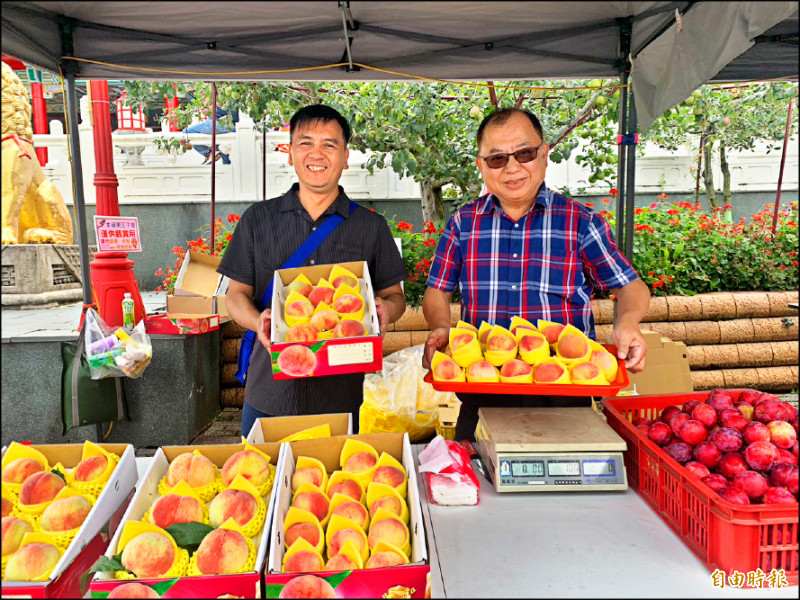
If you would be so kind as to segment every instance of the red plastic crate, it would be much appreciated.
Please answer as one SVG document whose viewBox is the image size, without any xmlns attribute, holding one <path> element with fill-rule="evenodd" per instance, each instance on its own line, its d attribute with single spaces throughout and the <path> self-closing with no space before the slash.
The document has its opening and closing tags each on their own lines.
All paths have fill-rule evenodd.
<svg viewBox="0 0 800 600">
<path fill-rule="evenodd" d="M 690 473 L 632 424 L 636 418 L 657 419 L 661 410 L 671 405 L 681 406 L 689 400 L 706 401 L 708 392 L 607 398 L 602 399 L 608 424 L 625 440 L 628 450 L 623 454 L 629 484 L 683 541 L 711 572 L 719 569 L 730 575 L 734 570 L 746 574 L 759 568 L 768 575 L 772 569 L 783 569 L 790 585 L 798 585 L 798 505 L 738 505 L 728 502 Z M 742 390 L 729 390 L 736 399 Z"/>
</svg>

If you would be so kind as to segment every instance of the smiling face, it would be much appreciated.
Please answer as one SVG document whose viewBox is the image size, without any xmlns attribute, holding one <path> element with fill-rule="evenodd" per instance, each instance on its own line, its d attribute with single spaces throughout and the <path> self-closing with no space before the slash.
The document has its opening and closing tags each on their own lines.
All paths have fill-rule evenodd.
<svg viewBox="0 0 800 600">
<path fill-rule="evenodd" d="M 342 171 L 348 168 L 347 162 L 349 154 L 341 127 L 335 120 L 327 121 L 316 120 L 301 124 L 297 131 L 293 132 L 289 155 L 289 165 L 293 166 L 298 176 L 301 194 L 308 193 L 317 196 L 338 195 L 338 184 Z"/>
<path fill-rule="evenodd" d="M 479 157 L 475 160 L 488 190 L 499 199 L 504 209 L 527 210 L 533 203 L 540 187 L 544 180 L 549 147 L 543 143 L 541 138 L 525 114 L 515 113 L 502 123 L 493 123 L 486 126 L 479 148 Z M 504 168 L 491 169 L 481 157 L 487 157 L 496 154 L 515 152 L 524 148 L 535 148 L 540 145 L 536 159 L 525 163 L 520 163 L 512 155 Z"/>
</svg>

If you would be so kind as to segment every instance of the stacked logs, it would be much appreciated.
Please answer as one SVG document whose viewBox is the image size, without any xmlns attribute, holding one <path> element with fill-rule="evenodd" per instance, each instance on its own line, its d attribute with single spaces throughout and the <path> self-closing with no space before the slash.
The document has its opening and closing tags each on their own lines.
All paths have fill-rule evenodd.
<svg viewBox="0 0 800 600">
<path fill-rule="evenodd" d="M 799 352 L 798 333 L 798 311 L 787 306 L 798 301 L 798 291 L 785 292 L 746 292 L 701 294 L 694 296 L 653 297 L 641 328 L 659 332 L 662 336 L 687 345 L 694 390 L 749 387 L 772 392 L 787 392 L 797 389 Z M 243 390 L 234 376 L 242 328 L 231 321 L 222 326 L 222 406 L 243 406 Z M 430 330 L 421 310 L 408 308 L 400 320 L 389 326 L 383 341 L 384 356 L 410 346 L 424 344 Z M 610 341 L 615 303 L 611 300 L 593 300 L 598 341 Z M 454 303 L 451 307 L 451 324 L 455 325 L 460 317 L 460 305 Z"/>
</svg>

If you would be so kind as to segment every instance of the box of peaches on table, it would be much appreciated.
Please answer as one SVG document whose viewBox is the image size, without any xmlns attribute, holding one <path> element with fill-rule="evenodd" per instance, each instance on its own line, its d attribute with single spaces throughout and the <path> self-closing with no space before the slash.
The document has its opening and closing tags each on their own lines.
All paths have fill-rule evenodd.
<svg viewBox="0 0 800 600">
<path fill-rule="evenodd" d="M 407 433 L 352 435 L 290 442 L 284 445 L 271 536 L 269 562 L 265 577 L 265 597 L 289 598 L 428 597 L 430 573 L 415 466 Z"/>
<path fill-rule="evenodd" d="M 382 341 L 375 305 L 374 292 L 366 263 L 362 261 L 277 270 L 274 275 L 273 286 L 271 333 L 271 355 L 274 379 L 282 379 L 378 371 L 382 370 Z"/>
<path fill-rule="evenodd" d="M 274 483 L 281 445 L 276 443 L 255 444 L 244 443 L 235 445 L 169 446 L 158 449 L 148 470 L 138 483 L 136 492 L 119 528 L 109 544 L 105 555 L 91 569 L 94 573 L 90 586 L 92 598 L 131 597 L 199 598 L 222 597 L 259 597 L 272 515 Z"/>
<path fill-rule="evenodd" d="M 270 442 L 282 443 L 292 441 L 352 434 L 352 413 L 330 413 L 322 414 L 282 416 L 269 417 L 256 419 L 247 437 L 248 442 L 256 444 Z"/>
<path fill-rule="evenodd" d="M 38 598 L 81 597 L 85 591 L 81 587 L 80 578 L 106 549 L 108 542 L 105 527 L 113 534 L 131 498 L 137 479 L 133 445 L 125 444 L 96 444 L 88 441 L 82 444 L 30 445 L 13 442 L 2 452 L 2 596 Z"/>
<path fill-rule="evenodd" d="M 479 393 L 562 395 L 573 396 L 614 396 L 629 383 L 624 361 L 617 358 L 615 345 L 602 345 L 588 337 L 574 326 L 539 320 L 536 325 L 518 316 L 514 316 L 508 329 L 482 322 L 479 329 L 461 320 L 449 333 L 449 345 L 444 352 L 436 352 L 431 363 L 431 371 L 423 379 L 441 391 Z"/>
</svg>

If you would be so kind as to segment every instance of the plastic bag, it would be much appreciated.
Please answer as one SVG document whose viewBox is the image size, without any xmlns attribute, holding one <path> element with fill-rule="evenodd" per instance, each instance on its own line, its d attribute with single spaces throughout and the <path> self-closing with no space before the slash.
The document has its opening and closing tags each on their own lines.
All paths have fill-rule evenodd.
<svg viewBox="0 0 800 600">
<path fill-rule="evenodd" d="M 94 309 L 88 309 L 85 318 L 85 354 L 90 368 L 91 378 L 95 380 L 111 377 L 122 377 L 137 378 L 142 375 L 152 356 L 152 345 L 145 331 L 144 320 L 140 321 L 130 334 L 122 328 L 113 329 L 107 325 Z"/>
<path fill-rule="evenodd" d="M 480 483 L 472 468 L 468 452 L 457 442 L 446 440 L 440 436 L 436 436 L 419 455 L 419 472 L 424 472 L 427 480 L 430 502 L 439 505 L 475 505 L 480 504 L 479 492 L 480 488 Z"/>
<path fill-rule="evenodd" d="M 364 397 L 359 414 L 359 434 L 407 432 L 412 443 L 428 438 L 435 433 L 437 414 L 437 406 L 456 400 L 454 392 L 439 392 L 423 380 L 426 371 L 421 365 L 423 344 L 403 349 L 385 357 L 383 361 L 383 372 L 366 374 L 363 387 Z"/>
</svg>

